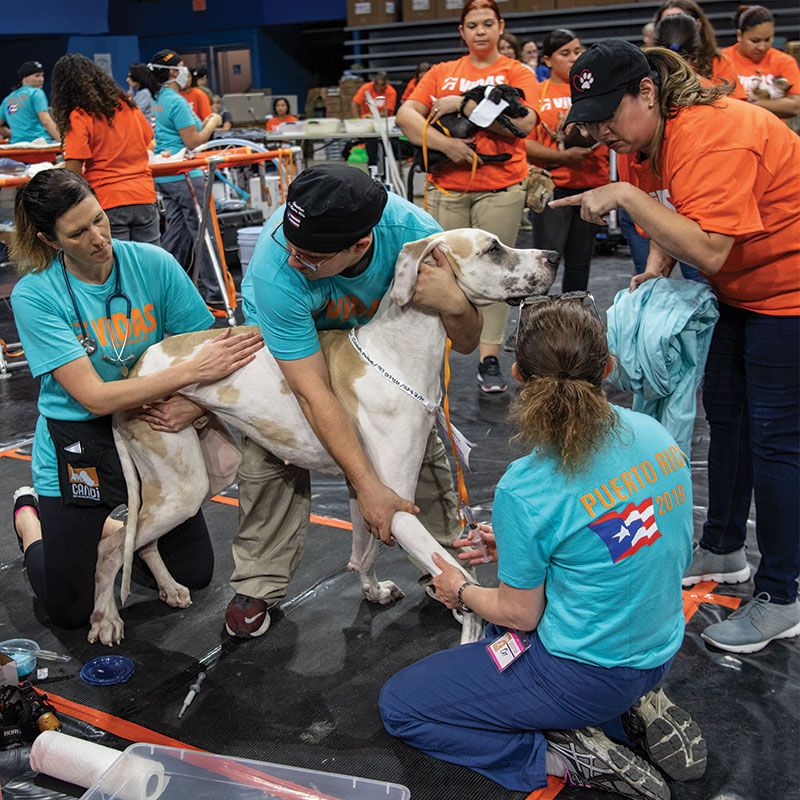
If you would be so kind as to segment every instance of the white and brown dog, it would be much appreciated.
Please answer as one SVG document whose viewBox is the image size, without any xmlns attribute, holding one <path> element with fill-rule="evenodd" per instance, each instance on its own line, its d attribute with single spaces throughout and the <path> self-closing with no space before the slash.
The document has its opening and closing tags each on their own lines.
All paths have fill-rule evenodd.
<svg viewBox="0 0 800 800">
<path fill-rule="evenodd" d="M 457 281 L 469 300 L 478 307 L 527 295 L 546 293 L 554 278 L 558 255 L 552 251 L 508 249 L 494 236 L 480 230 L 464 229 L 437 234 L 404 246 L 398 258 L 394 282 L 371 322 L 357 330 L 355 345 L 346 331 L 321 331 L 320 340 L 328 365 L 332 387 L 347 412 L 380 479 L 401 496 L 413 499 L 425 446 L 440 398 L 440 379 L 446 332 L 439 315 L 411 305 L 419 265 L 437 244 L 448 256 Z M 191 427 L 179 433 L 159 433 L 131 413 L 114 414 L 114 434 L 129 491 L 129 513 L 126 528 L 113 528 L 101 538 L 98 550 L 95 601 L 88 641 L 119 643 L 124 631 L 114 597 L 114 578 L 123 565 L 122 602 L 128 597 L 132 556 L 137 549 L 156 577 L 162 600 L 174 607 L 190 605 L 189 590 L 175 582 L 158 554 L 156 539 L 196 513 L 205 499 L 233 482 L 240 457 L 221 420 L 232 425 L 283 460 L 310 470 L 337 474 L 340 469 L 316 437 L 274 359 L 264 347 L 250 364 L 224 380 L 208 385 L 188 387 L 181 393 L 217 417 L 200 433 Z M 367 531 L 356 502 L 350 500 L 353 540 L 349 569 L 358 573 L 365 598 L 385 605 L 403 596 L 393 581 L 377 581 L 374 567 L 377 543 Z M 131 375 L 148 375 L 192 356 L 217 330 L 170 337 L 146 350 Z M 397 512 L 391 524 L 395 541 L 434 574 L 438 572 L 430 557 L 435 552 L 453 561 L 412 514 Z M 477 639 L 482 622 L 466 614 L 461 641 Z M 396 385 L 408 386 L 418 397 Z"/>
</svg>

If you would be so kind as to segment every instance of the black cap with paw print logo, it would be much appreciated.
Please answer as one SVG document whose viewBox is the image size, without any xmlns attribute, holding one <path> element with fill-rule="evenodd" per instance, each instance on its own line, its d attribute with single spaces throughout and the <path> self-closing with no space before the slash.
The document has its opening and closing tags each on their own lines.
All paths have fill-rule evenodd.
<svg viewBox="0 0 800 800">
<path fill-rule="evenodd" d="M 628 87 L 650 73 L 650 67 L 644 53 L 630 42 L 620 39 L 611 39 L 593 45 L 579 57 L 570 70 L 570 83 L 572 106 L 565 124 L 577 122 L 598 122 L 612 117 Z"/>
</svg>

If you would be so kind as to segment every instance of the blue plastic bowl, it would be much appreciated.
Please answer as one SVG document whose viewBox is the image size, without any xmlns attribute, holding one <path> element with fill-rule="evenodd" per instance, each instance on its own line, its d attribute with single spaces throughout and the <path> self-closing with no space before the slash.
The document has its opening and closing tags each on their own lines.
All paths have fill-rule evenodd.
<svg viewBox="0 0 800 800">
<path fill-rule="evenodd" d="M 0 650 L 10 656 L 16 662 L 18 677 L 22 679 L 34 671 L 36 667 L 36 659 L 35 652 L 40 649 L 36 641 L 28 639 L 13 639 L 0 642 Z M 13 652 L 17 649 L 31 652 Z"/>
</svg>

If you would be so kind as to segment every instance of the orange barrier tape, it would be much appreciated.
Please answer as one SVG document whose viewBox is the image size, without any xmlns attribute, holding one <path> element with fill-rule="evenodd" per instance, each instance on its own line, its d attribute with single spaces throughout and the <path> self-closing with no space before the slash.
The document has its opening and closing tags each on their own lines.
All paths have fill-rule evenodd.
<svg viewBox="0 0 800 800">
<path fill-rule="evenodd" d="M 311 514 L 309 518 L 311 523 L 344 530 L 352 531 L 352 525 L 350 522 L 336 518 L 332 518 L 315 514 Z M 238 499 L 221 495 L 217 495 L 211 498 L 211 500 L 218 503 L 238 507 L 239 503 Z"/>
<path fill-rule="evenodd" d="M 4 451 L 0 451 L 0 458 L 5 457 L 18 459 L 19 460 L 30 461 L 32 460 L 30 455 L 26 455 L 18 452 L 17 448 L 12 448 Z"/>
<path fill-rule="evenodd" d="M 547 786 L 536 790 L 529 795 L 525 800 L 551 800 L 557 796 L 564 787 L 564 783 L 561 779 L 548 775 L 548 782 Z"/>
</svg>

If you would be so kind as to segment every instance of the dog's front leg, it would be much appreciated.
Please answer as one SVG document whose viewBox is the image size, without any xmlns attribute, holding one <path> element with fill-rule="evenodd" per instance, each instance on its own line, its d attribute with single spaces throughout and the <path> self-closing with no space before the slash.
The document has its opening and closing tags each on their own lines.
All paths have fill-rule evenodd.
<svg viewBox="0 0 800 800">
<path fill-rule="evenodd" d="M 188 608 L 192 603 L 189 589 L 175 581 L 164 562 L 158 550 L 158 541 L 157 539 L 138 550 L 139 555 L 148 567 L 157 583 L 160 599 L 172 608 Z"/>
<path fill-rule="evenodd" d="M 347 569 L 358 573 L 361 584 L 363 594 L 368 601 L 386 606 L 402 598 L 405 594 L 392 580 L 378 581 L 375 570 L 375 562 L 377 553 L 378 541 L 368 532 L 356 499 L 351 497 L 350 501 L 351 519 L 353 529 L 351 557 Z"/>
<path fill-rule="evenodd" d="M 124 624 L 118 612 L 114 595 L 114 587 L 117 574 L 122 566 L 125 529 L 124 524 L 109 517 L 105 522 L 98 547 L 95 575 L 95 602 L 93 611 L 90 617 L 90 628 L 87 639 L 91 643 L 99 642 L 108 646 L 120 643 L 124 635 Z"/>
</svg>

